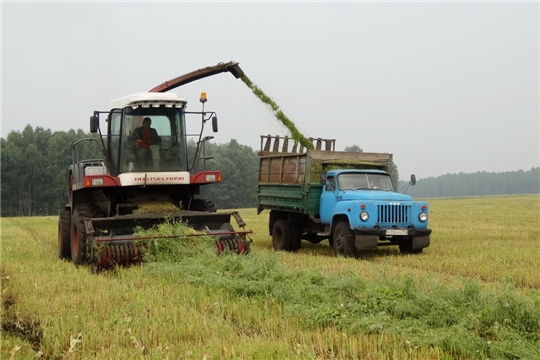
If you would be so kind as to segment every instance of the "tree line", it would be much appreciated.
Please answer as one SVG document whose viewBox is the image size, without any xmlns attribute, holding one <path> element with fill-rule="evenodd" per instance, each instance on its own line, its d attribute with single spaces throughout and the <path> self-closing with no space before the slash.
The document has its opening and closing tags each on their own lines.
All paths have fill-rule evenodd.
<svg viewBox="0 0 540 360">
<path fill-rule="evenodd" d="M 1 216 L 27 216 L 56 214 L 67 203 L 67 170 L 72 161 L 71 146 L 75 141 L 90 136 L 81 130 L 71 130 L 67 132 L 58 132 L 52 133 L 51 130 L 40 127 L 33 128 L 28 124 L 22 132 L 11 131 L 6 139 L 0 138 L 1 162 Z"/>
<path fill-rule="evenodd" d="M 48 129 L 27 125 L 21 132 L 11 131 L 6 138 L 0 138 L 1 164 L 1 217 L 56 215 L 68 203 L 67 180 L 68 167 L 73 163 L 71 147 L 77 140 L 98 135 L 76 130 L 53 132 Z M 540 193 L 540 168 L 533 168 L 528 171 L 497 173 L 478 172 L 473 174 L 449 174 L 434 178 L 420 179 L 415 186 L 408 186 L 407 182 L 399 180 L 397 165 L 392 163 L 389 169 L 395 189 L 405 191 L 414 197 L 442 197 Z M 223 180 L 220 184 L 202 186 L 201 197 L 211 200 L 219 209 L 251 208 L 256 206 L 259 159 L 255 150 L 248 146 L 239 144 L 235 139 L 223 144 L 206 143 L 206 154 L 213 158 L 206 160 L 206 168 L 221 170 Z M 81 157 L 96 158 L 91 149 L 85 149 Z M 345 147 L 346 151 L 363 151 L 356 145 Z M 192 155 L 195 150 L 196 144 L 189 141 L 188 147 Z"/>
<path fill-rule="evenodd" d="M 0 138 L 1 166 L 1 217 L 56 215 L 68 202 L 68 180 L 67 175 L 69 167 L 73 162 L 72 145 L 80 139 L 99 136 L 79 130 L 53 132 L 48 129 L 27 125 L 22 132 L 11 131 L 6 138 Z M 258 164 L 258 157 L 255 151 L 247 146 L 239 144 L 235 139 L 225 144 L 206 144 L 206 153 L 214 157 L 206 162 L 206 168 L 221 170 L 223 179 L 220 184 L 202 186 L 201 196 L 210 200 L 219 208 L 225 209 L 255 207 Z M 96 159 L 95 149 L 83 147 L 79 159 L 89 158 Z M 193 154 L 197 145 L 192 140 L 188 145 L 189 152 Z"/>
<path fill-rule="evenodd" d="M 540 167 L 534 167 L 526 171 L 522 170 L 497 173 L 493 172 L 480 171 L 473 173 L 462 173 L 447 174 L 436 177 L 430 177 L 418 180 L 415 186 L 411 186 L 405 181 L 400 181 L 399 185 L 401 190 L 415 198 L 457 197 L 501 195 L 522 194 L 536 194 L 540 193 Z"/>
</svg>

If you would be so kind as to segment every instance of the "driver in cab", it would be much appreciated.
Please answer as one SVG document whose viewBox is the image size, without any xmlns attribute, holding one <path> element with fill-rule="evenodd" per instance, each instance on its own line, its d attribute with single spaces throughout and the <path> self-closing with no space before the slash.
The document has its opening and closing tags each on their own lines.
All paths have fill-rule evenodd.
<svg viewBox="0 0 540 360">
<path fill-rule="evenodd" d="M 161 143 L 161 139 L 155 129 L 151 127 L 152 120 L 148 117 L 143 118 L 143 123 L 141 127 L 136 128 L 131 136 L 131 139 L 134 143 L 135 147 L 135 151 L 142 159 L 145 164 L 152 163 L 152 155 L 150 149 L 150 145 L 158 145 Z"/>
<path fill-rule="evenodd" d="M 132 135 L 132 139 L 135 143 L 136 148 L 149 149 L 150 145 L 159 145 L 161 139 L 158 135 L 157 130 L 151 127 L 152 120 L 148 117 L 144 117 L 142 126 L 135 129 Z"/>
</svg>

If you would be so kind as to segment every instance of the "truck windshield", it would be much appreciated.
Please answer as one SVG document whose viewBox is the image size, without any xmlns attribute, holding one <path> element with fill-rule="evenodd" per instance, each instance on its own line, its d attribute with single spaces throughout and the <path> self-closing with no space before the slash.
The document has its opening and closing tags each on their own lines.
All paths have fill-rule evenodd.
<svg viewBox="0 0 540 360">
<path fill-rule="evenodd" d="M 109 132 L 109 139 L 110 159 L 114 168 L 118 168 L 118 173 L 135 172 L 187 171 L 187 158 L 184 114 L 182 109 L 162 107 L 158 108 L 140 108 L 111 113 Z"/>
<path fill-rule="evenodd" d="M 338 176 L 338 186 L 340 190 L 354 190 L 361 189 L 384 190 L 388 190 L 393 191 L 390 176 L 384 174 L 364 173 L 343 173 Z"/>
</svg>

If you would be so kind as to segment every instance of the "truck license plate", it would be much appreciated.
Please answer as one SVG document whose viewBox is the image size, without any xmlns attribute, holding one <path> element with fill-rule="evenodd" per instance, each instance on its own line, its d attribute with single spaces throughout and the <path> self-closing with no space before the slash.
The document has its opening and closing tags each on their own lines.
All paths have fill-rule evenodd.
<svg viewBox="0 0 540 360">
<path fill-rule="evenodd" d="M 408 230 L 389 229 L 388 229 L 386 230 L 386 234 L 387 236 L 402 235 L 408 235 Z"/>
</svg>

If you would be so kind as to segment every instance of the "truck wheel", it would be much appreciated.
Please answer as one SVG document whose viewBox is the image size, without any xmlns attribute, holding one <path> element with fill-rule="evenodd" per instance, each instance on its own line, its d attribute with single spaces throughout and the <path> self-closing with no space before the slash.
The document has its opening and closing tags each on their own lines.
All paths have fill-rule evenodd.
<svg viewBox="0 0 540 360">
<path fill-rule="evenodd" d="M 201 199 L 193 199 L 190 206 L 189 210 L 195 211 L 208 212 L 216 212 L 217 210 L 216 206 L 210 201 L 209 200 Z"/>
<path fill-rule="evenodd" d="M 279 214 L 277 211 L 271 210 L 269 216 L 269 222 L 268 226 L 269 228 L 269 235 L 272 236 L 273 234 L 273 227 L 275 223 L 276 220 L 279 219 Z"/>
<path fill-rule="evenodd" d="M 418 254 L 422 253 L 423 249 L 424 248 L 412 250 L 412 238 L 408 238 L 399 243 L 399 249 L 400 253 L 405 254 Z"/>
<path fill-rule="evenodd" d="M 86 238 L 87 236 L 84 221 L 87 218 L 102 217 L 100 208 L 94 204 L 81 204 L 74 208 L 71 224 L 71 256 L 72 262 L 76 265 L 84 264 L 88 260 L 87 257 L 89 250 Z"/>
<path fill-rule="evenodd" d="M 292 241 L 292 230 L 289 224 L 286 220 L 282 219 L 277 219 L 274 224 L 272 238 L 273 246 L 274 250 L 278 251 L 289 250 L 291 249 Z"/>
<path fill-rule="evenodd" d="M 71 210 L 62 210 L 59 215 L 58 230 L 58 255 L 59 259 L 70 259 L 71 257 L 70 233 L 71 227 Z"/>
<path fill-rule="evenodd" d="M 348 221 L 342 221 L 337 223 L 334 229 L 332 239 L 333 237 L 333 245 L 334 251 L 336 256 L 350 257 L 354 257 L 356 254 L 355 239 L 354 232 L 350 229 Z"/>
<path fill-rule="evenodd" d="M 302 238 L 301 240 L 302 230 L 302 225 L 297 223 L 292 223 L 294 224 L 290 224 L 291 230 L 291 244 L 290 251 L 297 251 L 301 248 L 301 244 Z"/>
</svg>

